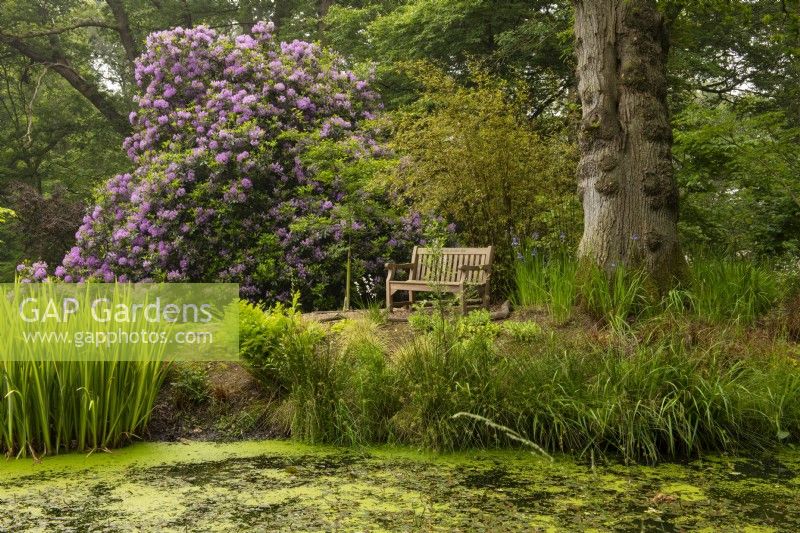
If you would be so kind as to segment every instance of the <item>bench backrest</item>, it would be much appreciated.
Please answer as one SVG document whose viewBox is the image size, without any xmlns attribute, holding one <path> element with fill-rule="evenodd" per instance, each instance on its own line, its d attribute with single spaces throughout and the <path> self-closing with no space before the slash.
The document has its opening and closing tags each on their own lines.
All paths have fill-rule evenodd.
<svg viewBox="0 0 800 533">
<path fill-rule="evenodd" d="M 444 248 L 440 250 L 433 250 L 422 247 L 414 247 L 411 262 L 416 264 L 414 271 L 410 275 L 409 279 L 446 283 L 460 281 L 460 275 L 459 266 L 491 266 L 493 259 L 493 246 L 480 248 Z M 487 274 L 484 270 L 467 272 L 466 279 L 468 283 L 482 284 L 486 282 Z M 437 258 L 437 252 L 441 252 Z"/>
</svg>

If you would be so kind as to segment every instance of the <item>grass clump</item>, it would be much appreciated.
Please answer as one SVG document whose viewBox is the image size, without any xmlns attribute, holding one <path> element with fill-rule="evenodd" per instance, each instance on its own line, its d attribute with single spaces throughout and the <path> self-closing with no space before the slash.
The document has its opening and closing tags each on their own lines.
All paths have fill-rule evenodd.
<svg viewBox="0 0 800 533">
<path fill-rule="evenodd" d="M 714 322 L 732 321 L 747 325 L 752 324 L 777 304 L 783 296 L 782 284 L 776 272 L 768 265 L 740 259 L 702 258 L 691 263 L 687 302 L 691 308 L 699 317 Z"/>
<path fill-rule="evenodd" d="M 796 273 L 779 272 L 769 264 L 740 258 L 700 257 L 689 262 L 687 275 L 680 285 L 661 297 L 656 296 L 642 270 L 616 266 L 609 272 L 594 266 L 579 268 L 579 264 L 573 257 L 556 255 L 545 259 L 537 256 L 524 256 L 515 265 L 516 288 L 512 298 L 516 306 L 544 308 L 557 323 L 563 324 L 576 314 L 576 303 L 593 318 L 601 320 L 616 331 L 627 330 L 636 319 L 664 314 L 691 316 L 712 323 L 732 323 L 751 327 L 777 307 L 793 307 L 791 299 L 798 294 Z M 791 321 L 791 317 L 783 317 L 785 321 Z"/>
<path fill-rule="evenodd" d="M 545 336 L 534 323 L 497 325 L 484 313 L 474 313 L 462 318 L 434 314 L 429 327 L 395 352 L 388 351 L 379 326 L 369 322 L 346 321 L 327 330 L 309 326 L 292 329 L 282 343 L 285 360 L 280 381 L 286 384 L 292 435 L 304 441 L 350 445 L 399 443 L 446 451 L 466 448 L 510 446 L 524 439 L 549 452 L 562 451 L 582 456 L 614 456 L 629 461 L 655 462 L 667 458 L 694 456 L 706 451 L 764 449 L 781 442 L 800 442 L 800 368 L 781 343 L 736 345 L 745 338 L 732 339 L 727 328 L 709 328 L 702 338 L 671 327 L 639 339 L 638 330 L 624 336 L 554 330 Z"/>
<path fill-rule="evenodd" d="M 492 408 L 496 400 L 495 388 L 498 384 L 496 379 L 486 379 L 502 358 L 494 344 L 495 331 L 490 323 L 465 328 L 463 320 L 443 320 L 433 331 L 417 337 L 398 351 L 393 358 L 397 373 L 400 409 L 392 418 L 392 436 L 397 442 L 414 444 L 437 450 L 451 450 L 479 446 L 498 445 L 498 438 L 494 431 L 474 419 L 452 420 L 452 415 L 464 411 L 491 418 L 497 414 Z"/>
<path fill-rule="evenodd" d="M 800 435 L 800 412 L 796 403 L 800 396 L 800 371 L 784 356 L 772 355 L 750 359 L 736 359 L 715 348 L 687 349 L 670 339 L 653 346 L 639 346 L 631 355 L 619 346 L 581 353 L 546 351 L 536 358 L 514 358 L 516 385 L 508 402 L 515 412 L 507 423 L 547 449 L 556 449 L 584 455 L 588 452 L 612 453 L 630 461 L 654 462 L 663 458 L 687 457 L 704 451 L 765 448 L 793 435 L 794 440 Z M 518 393 L 527 384 L 527 393 Z"/>
<path fill-rule="evenodd" d="M 340 331 L 341 343 L 327 335 L 306 333 L 294 336 L 289 345 L 286 381 L 290 384 L 289 401 L 292 407 L 291 426 L 292 435 L 310 443 L 329 443 L 341 445 L 359 445 L 387 440 L 388 413 L 395 410 L 394 377 L 388 364 L 385 346 L 376 336 L 374 330 L 359 322 L 348 324 Z"/>
<path fill-rule="evenodd" d="M 605 320 L 613 330 L 621 331 L 647 308 L 649 300 L 646 288 L 646 277 L 643 271 L 628 269 L 618 264 L 610 274 L 599 267 L 586 267 L 580 289 L 581 301 L 586 310 L 593 316 Z"/>
<path fill-rule="evenodd" d="M 635 346 L 613 344 L 592 348 L 588 343 L 579 350 L 563 350 L 557 337 L 533 345 L 507 346 L 501 354 L 488 343 L 473 343 L 451 351 L 451 361 L 444 361 L 430 352 L 419 358 L 412 383 L 422 382 L 406 405 L 420 406 L 414 418 L 436 436 L 422 434 L 417 443 L 441 449 L 497 444 L 496 436 L 487 436 L 485 429 L 464 423 L 459 427 L 439 415 L 454 409 L 475 413 L 511 429 L 545 449 L 578 454 L 609 454 L 630 461 L 654 462 L 666 458 L 689 457 L 709 450 L 764 449 L 787 439 L 797 441 L 800 436 L 800 375 L 796 362 L 777 352 L 745 357 L 731 354 L 725 345 L 690 347 L 677 338 L 663 338 L 652 344 Z"/>
</svg>

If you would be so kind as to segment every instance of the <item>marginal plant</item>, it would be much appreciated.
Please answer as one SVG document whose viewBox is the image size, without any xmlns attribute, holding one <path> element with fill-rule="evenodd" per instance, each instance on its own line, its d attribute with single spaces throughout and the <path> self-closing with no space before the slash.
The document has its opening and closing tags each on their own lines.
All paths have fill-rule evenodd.
<svg viewBox="0 0 800 533">
<path fill-rule="evenodd" d="M 515 264 L 514 273 L 516 291 L 512 296 L 515 304 L 519 306 L 533 306 L 546 308 L 551 316 L 558 322 L 562 323 L 566 322 L 571 318 L 576 300 L 578 288 L 577 279 L 577 262 L 566 255 L 558 255 L 547 257 L 538 254 L 522 253 Z"/>
<path fill-rule="evenodd" d="M 277 303 L 270 308 L 266 309 L 259 305 L 244 301 L 239 301 L 239 355 L 256 378 L 280 388 L 289 387 L 285 381 L 287 358 L 287 344 L 293 335 L 306 330 L 309 326 L 302 320 L 299 310 L 299 294 L 296 292 L 290 304 Z"/>
<path fill-rule="evenodd" d="M 288 363 L 278 379 L 286 384 L 292 413 L 292 435 L 303 440 L 344 444 L 399 443 L 439 450 L 507 446 L 518 437 L 550 452 L 564 452 L 593 459 L 605 456 L 631 462 L 649 462 L 694 456 L 711 451 L 761 450 L 784 442 L 800 442 L 800 369 L 787 344 L 779 339 L 770 344 L 752 343 L 736 322 L 725 321 L 722 326 L 697 322 L 698 295 L 687 288 L 675 288 L 658 304 L 649 299 L 644 275 L 618 267 L 611 276 L 598 271 L 580 285 L 584 306 L 625 336 L 550 329 L 546 335 L 536 323 L 494 322 L 485 310 L 462 317 L 416 310 L 410 317 L 414 338 L 390 352 L 376 324 L 345 321 L 322 336 L 291 327 L 282 351 Z M 768 294 L 773 283 L 745 268 L 727 277 L 745 286 L 740 294 Z M 535 263 L 533 273 L 548 288 L 544 271 L 566 272 L 555 264 Z M 652 317 L 638 325 L 632 318 Z M 739 309 L 755 309 L 759 306 L 740 304 Z M 548 304 L 549 295 L 538 301 Z"/>
<path fill-rule="evenodd" d="M 502 331 L 518 342 L 531 342 L 537 340 L 544 334 L 541 326 L 535 322 L 529 321 L 507 321 L 502 324 Z"/>
<path fill-rule="evenodd" d="M 598 267 L 588 267 L 580 284 L 580 295 L 583 306 L 593 315 L 606 321 L 612 329 L 620 331 L 626 329 L 630 320 L 636 318 L 649 304 L 646 272 L 639 270 L 632 270 L 618 264 L 610 273 Z"/>
<path fill-rule="evenodd" d="M 157 395 L 168 369 L 163 348 L 149 343 L 113 343 L 103 346 L 103 360 L 95 360 L 80 353 L 75 342 L 46 345 L 23 341 L 22 321 L 8 320 L 0 337 L 0 449 L 8 456 L 18 457 L 29 455 L 36 457 L 70 450 L 83 451 L 103 450 L 120 446 L 141 436 L 149 419 Z M 100 326 L 87 311 L 76 313 L 49 332 L 67 335 L 74 342 L 82 334 L 94 332 Z M 21 299 L 13 294 L 4 294 L 0 301 L 0 315 L 8 317 L 18 312 L 15 303 Z M 55 294 L 55 286 L 43 284 L 41 294 Z"/>
</svg>

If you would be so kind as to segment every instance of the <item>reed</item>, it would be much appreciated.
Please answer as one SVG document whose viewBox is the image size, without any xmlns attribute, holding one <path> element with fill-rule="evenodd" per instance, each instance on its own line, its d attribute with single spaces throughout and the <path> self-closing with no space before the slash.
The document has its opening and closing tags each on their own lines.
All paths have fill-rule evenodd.
<svg viewBox="0 0 800 533">
<path fill-rule="evenodd" d="M 515 305 L 524 307 L 533 306 L 546 308 L 551 316 L 557 321 L 561 323 L 567 322 L 572 316 L 578 290 L 577 277 L 578 266 L 576 261 L 566 256 L 555 256 L 546 259 L 540 256 L 527 255 L 515 264 L 514 276 L 516 284 L 516 289 L 512 296 Z"/>
<path fill-rule="evenodd" d="M 36 325 L 26 325 L 10 320 L 4 327 L 0 342 L 0 447 L 7 456 L 39 456 L 68 450 L 87 451 L 117 447 L 137 437 L 145 427 L 166 371 L 162 350 L 148 344 L 103 347 L 102 361 L 79 351 L 75 343 L 45 345 L 22 341 L 24 330 L 34 330 Z M 68 320 L 49 326 L 55 333 L 73 335 L 78 332 L 96 331 L 99 326 L 87 313 L 77 313 Z M 0 313 L 8 317 L 17 311 L 16 307 L 23 289 L 18 286 L 0 300 Z M 56 295 L 58 288 L 41 285 L 39 294 Z"/>
</svg>

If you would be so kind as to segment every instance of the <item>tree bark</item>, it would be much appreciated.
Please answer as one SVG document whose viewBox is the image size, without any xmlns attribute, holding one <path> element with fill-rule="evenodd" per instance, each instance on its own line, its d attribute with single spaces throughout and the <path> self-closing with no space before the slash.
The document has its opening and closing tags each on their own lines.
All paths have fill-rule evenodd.
<svg viewBox="0 0 800 533">
<path fill-rule="evenodd" d="M 320 41 L 324 41 L 325 33 L 325 26 L 324 19 L 328 12 L 330 8 L 335 2 L 335 0 L 317 0 L 317 30 L 318 34 L 317 37 Z"/>
<path fill-rule="evenodd" d="M 135 60 L 139 56 L 138 47 L 136 41 L 131 30 L 127 12 L 121 0 L 105 0 L 112 13 L 117 24 L 117 30 L 120 36 L 120 40 L 124 50 L 132 71 Z"/>
<path fill-rule="evenodd" d="M 645 268 L 660 289 L 666 289 L 682 271 L 683 259 L 677 239 L 678 197 L 671 159 L 672 134 L 666 100 L 667 91 L 666 66 L 669 42 L 664 19 L 657 9 L 655 0 L 575 0 L 575 23 L 578 87 L 582 108 L 579 141 L 581 157 L 578 168 L 578 192 L 584 208 L 584 231 L 577 254 L 582 258 L 611 272 L 617 265 Z"/>
</svg>

